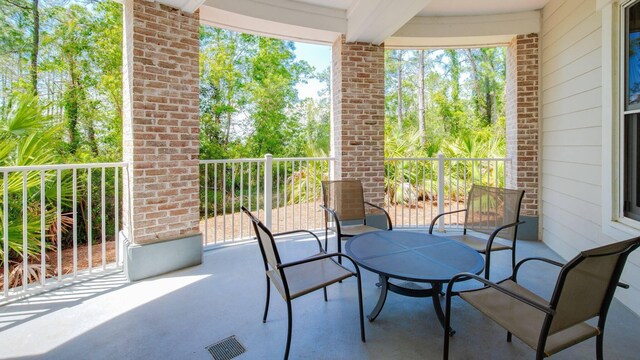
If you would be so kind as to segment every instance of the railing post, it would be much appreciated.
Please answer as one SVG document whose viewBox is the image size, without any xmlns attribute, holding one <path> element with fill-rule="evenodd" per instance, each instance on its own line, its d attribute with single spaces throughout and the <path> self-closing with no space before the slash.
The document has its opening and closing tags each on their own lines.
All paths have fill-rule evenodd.
<svg viewBox="0 0 640 360">
<path fill-rule="evenodd" d="M 438 213 L 440 214 L 444 212 L 445 188 L 445 161 L 444 154 L 439 153 L 437 159 L 438 157 Z M 444 225 L 444 216 L 439 218 L 438 223 L 438 232 L 445 232 Z"/>
<path fill-rule="evenodd" d="M 271 154 L 265 154 L 264 175 L 264 192 L 263 190 L 264 198 L 264 223 L 268 229 L 272 230 L 272 170 L 273 158 Z"/>
</svg>

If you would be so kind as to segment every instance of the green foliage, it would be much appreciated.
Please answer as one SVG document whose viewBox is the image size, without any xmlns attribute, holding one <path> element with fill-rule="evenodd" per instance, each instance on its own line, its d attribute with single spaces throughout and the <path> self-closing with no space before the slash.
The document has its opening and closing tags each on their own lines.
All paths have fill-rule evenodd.
<svg viewBox="0 0 640 360">
<path fill-rule="evenodd" d="M 29 92 L 8 99 L 7 104 L 0 109 L 0 148 L 2 152 L 0 159 L 0 166 L 25 166 L 55 163 L 57 160 L 55 152 L 50 147 L 58 142 L 60 127 L 52 125 L 48 119 L 43 117 L 44 109 L 38 104 L 38 100 Z M 26 254 L 31 255 L 36 255 L 40 253 L 40 205 L 41 179 L 39 174 L 35 172 L 11 172 L 7 178 L 7 187 L 8 199 L 11 204 L 22 204 L 24 199 L 27 205 L 28 221 L 26 225 L 27 245 Z M 14 254 L 22 256 L 24 251 L 23 244 L 23 211 L 22 206 L 10 206 L 8 212 L 8 228 L 0 230 L 0 260 L 4 255 L 2 242 L 6 230 L 9 240 L 8 247 Z M 44 180 L 45 187 L 44 191 L 47 208 L 45 215 L 46 229 L 50 227 L 55 217 L 55 209 L 52 205 L 55 201 L 56 197 L 54 185 L 56 180 L 52 173 L 46 173 Z M 0 185 L 0 194 L 4 194 L 4 181 Z M 67 204 L 69 194 L 63 194 L 64 203 Z M 66 177 L 60 180 L 67 185 L 70 180 Z M 0 206 L 0 219 L 4 216 L 3 210 Z"/>
<path fill-rule="evenodd" d="M 201 31 L 201 92 L 200 96 L 201 128 L 201 157 L 210 159 L 236 157 L 260 157 L 267 153 L 277 156 L 299 156 L 305 152 L 306 140 L 302 134 L 313 136 L 318 134 L 310 129 L 318 120 L 318 107 L 313 104 L 306 106 L 298 98 L 296 85 L 313 76 L 313 69 L 306 63 L 295 58 L 294 44 L 290 42 L 244 34 L 202 26 Z M 307 117 L 306 128 L 301 120 Z"/>
</svg>

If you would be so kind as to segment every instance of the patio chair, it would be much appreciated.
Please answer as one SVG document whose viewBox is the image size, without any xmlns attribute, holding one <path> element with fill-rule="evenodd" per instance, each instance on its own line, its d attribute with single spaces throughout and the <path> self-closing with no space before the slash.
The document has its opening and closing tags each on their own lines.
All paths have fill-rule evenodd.
<svg viewBox="0 0 640 360">
<path fill-rule="evenodd" d="M 287 304 L 288 322 L 288 328 L 284 359 L 288 359 L 292 333 L 292 313 L 291 300 L 320 289 L 324 289 L 324 300 L 327 301 L 326 287 L 353 276 L 357 279 L 361 340 L 365 343 L 365 332 L 364 328 L 361 277 L 358 265 L 347 255 L 336 253 L 326 253 L 318 237 L 310 231 L 304 230 L 290 231 L 276 234 L 272 234 L 267 227 L 248 210 L 243 205 L 242 210 L 251 220 L 257 238 L 265 268 L 267 285 L 266 300 L 262 323 L 266 322 L 269 307 L 270 293 L 270 281 L 274 285 Z M 312 256 L 304 259 L 282 263 L 274 238 L 283 234 L 306 233 L 313 236 L 318 243 L 319 251 Z M 354 272 L 337 263 L 333 258 L 344 257 L 350 260 L 356 272 Z"/>
<path fill-rule="evenodd" d="M 515 268 L 517 227 L 524 222 L 519 220 L 521 202 L 525 191 L 485 186 L 473 184 L 469 192 L 465 209 L 451 211 L 439 214 L 432 221 L 429 228 L 429 234 L 433 234 L 434 226 L 440 217 L 454 213 L 465 212 L 465 218 L 463 231 L 462 235 L 446 235 L 450 238 L 462 242 L 485 255 L 485 278 L 489 280 L 490 270 L 491 251 L 511 250 L 512 268 Z M 467 233 L 469 230 L 490 236 L 486 238 Z"/>
<path fill-rule="evenodd" d="M 320 205 L 325 212 L 325 249 L 327 245 L 328 233 L 329 229 L 336 234 L 338 252 L 342 252 L 341 240 L 346 238 L 373 231 L 378 231 L 384 229 L 368 225 L 366 217 L 365 204 L 381 212 L 386 218 L 386 230 L 392 230 L 392 224 L 389 214 L 382 208 L 364 200 L 362 184 L 359 180 L 333 180 L 331 181 L 322 181 L 323 199 L 324 205 Z"/>
<path fill-rule="evenodd" d="M 629 285 L 618 282 L 629 254 L 640 246 L 640 237 L 584 251 L 564 265 L 558 262 L 544 258 L 527 258 L 517 264 L 511 277 L 496 284 L 474 274 L 465 273 L 456 275 L 448 285 L 446 293 L 445 320 L 445 332 L 443 358 L 448 360 L 451 314 L 451 296 L 455 294 L 452 289 L 455 282 L 472 278 L 484 284 L 483 288 L 457 293 L 460 297 L 507 330 L 507 341 L 511 342 L 512 334 L 536 351 L 536 359 L 547 357 L 596 335 L 596 359 L 603 359 L 603 335 L 607 313 L 617 286 L 628 289 Z M 517 283 L 517 274 L 520 267 L 528 261 L 541 261 L 561 268 L 549 302 Z M 597 326 L 593 326 L 585 322 L 598 316 Z"/>
</svg>

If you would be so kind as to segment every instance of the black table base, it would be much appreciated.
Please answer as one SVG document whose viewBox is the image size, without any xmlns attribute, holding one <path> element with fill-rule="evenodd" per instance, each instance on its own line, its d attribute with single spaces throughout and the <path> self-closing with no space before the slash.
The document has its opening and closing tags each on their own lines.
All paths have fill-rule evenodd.
<svg viewBox="0 0 640 360">
<path fill-rule="evenodd" d="M 409 282 L 406 284 L 414 286 L 407 287 L 389 282 L 389 277 L 387 277 L 380 275 L 379 284 L 381 288 L 380 296 L 377 303 L 371 313 L 367 317 L 372 323 L 379 315 L 386 301 L 388 291 L 410 297 L 431 297 L 436 315 L 442 327 L 444 327 L 445 321 L 441 303 L 440 296 L 442 293 L 442 283 L 438 282 L 429 283 L 432 288 L 422 288 L 414 283 Z M 456 332 L 450 329 L 450 334 L 452 335 Z"/>
</svg>

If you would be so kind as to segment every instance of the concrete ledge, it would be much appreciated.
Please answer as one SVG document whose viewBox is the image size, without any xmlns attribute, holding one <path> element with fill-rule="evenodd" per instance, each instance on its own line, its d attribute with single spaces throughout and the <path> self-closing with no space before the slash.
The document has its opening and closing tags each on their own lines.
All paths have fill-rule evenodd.
<svg viewBox="0 0 640 360">
<path fill-rule="evenodd" d="M 523 224 L 518 226 L 517 238 L 523 240 L 532 240 L 536 241 L 540 240 L 538 231 L 539 227 L 539 218 L 536 216 L 524 216 L 520 215 L 520 220 L 526 222 Z"/>
<path fill-rule="evenodd" d="M 202 233 L 188 237 L 147 244 L 131 244 L 126 247 L 125 271 L 129 280 L 134 281 L 143 279 L 188 267 L 201 264 L 203 252 L 202 239 Z M 129 243 L 125 235 L 121 232 L 121 238 L 123 238 L 123 243 Z"/>
</svg>

